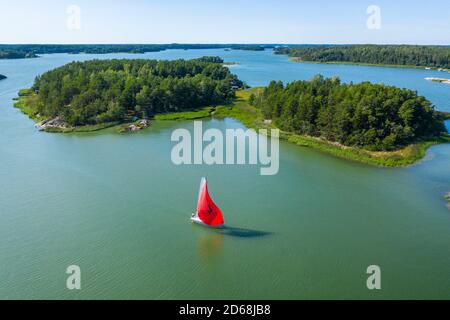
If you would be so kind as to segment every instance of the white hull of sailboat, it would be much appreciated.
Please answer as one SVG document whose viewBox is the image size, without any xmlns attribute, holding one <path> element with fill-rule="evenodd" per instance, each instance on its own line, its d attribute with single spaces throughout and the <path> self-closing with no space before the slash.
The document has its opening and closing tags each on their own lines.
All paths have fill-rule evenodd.
<svg viewBox="0 0 450 320">
<path fill-rule="evenodd" d="M 197 216 L 193 217 L 191 217 L 191 221 L 196 224 L 200 225 L 204 227 L 212 228 L 216 229 L 220 229 L 224 227 L 224 225 L 214 226 L 210 226 L 201 221 L 199 217 Z"/>
</svg>

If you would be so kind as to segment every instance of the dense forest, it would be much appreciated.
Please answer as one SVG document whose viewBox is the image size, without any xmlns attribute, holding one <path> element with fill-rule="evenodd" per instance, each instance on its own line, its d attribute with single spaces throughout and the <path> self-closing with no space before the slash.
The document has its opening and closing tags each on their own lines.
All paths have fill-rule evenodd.
<svg viewBox="0 0 450 320">
<path fill-rule="evenodd" d="M 37 102 L 32 107 L 35 113 L 46 118 L 62 117 L 70 126 L 76 126 L 126 120 L 129 117 L 135 116 L 144 117 L 157 114 L 199 108 L 205 106 L 224 103 L 234 98 L 236 89 L 242 87 L 242 82 L 230 73 L 229 69 L 222 65 L 223 61 L 220 57 L 205 57 L 200 59 L 190 60 L 163 61 L 151 60 L 96 60 L 85 62 L 74 62 L 48 72 L 37 78 L 32 88 L 37 94 Z"/>
<path fill-rule="evenodd" d="M 17 59 L 30 58 L 34 58 L 38 57 L 33 53 L 31 52 L 12 50 L 4 50 L 0 49 L 0 59 Z"/>
<path fill-rule="evenodd" d="M 348 146 L 354 146 L 374 151 L 387 150 L 394 150 L 423 138 L 439 136 L 445 131 L 444 124 L 441 118 L 435 111 L 430 102 L 413 91 L 380 84 L 363 83 L 359 84 L 342 84 L 338 78 L 325 79 L 321 76 L 317 76 L 311 81 L 296 81 L 284 86 L 282 82 L 272 82 L 260 95 L 251 97 L 250 102 L 260 108 L 267 119 L 272 119 L 280 129 L 298 134 L 319 137 Z"/>
<path fill-rule="evenodd" d="M 122 45 L 107 44 L 103 45 L 0 45 L 0 59 L 12 59 L 36 57 L 37 54 L 68 53 L 73 54 L 85 53 L 92 54 L 125 53 L 136 53 L 157 52 L 172 49 L 181 49 L 185 50 L 194 49 L 222 49 L 227 48 L 239 50 L 254 50 L 258 51 L 263 50 L 266 48 L 274 48 L 274 45 L 259 45 L 215 44 L 144 44 Z"/>
<path fill-rule="evenodd" d="M 292 57 L 296 57 L 304 61 L 323 62 L 344 62 L 361 63 L 378 64 L 397 65 L 418 66 L 438 68 L 450 69 L 450 46 L 423 46 L 401 45 L 347 45 L 345 46 L 338 45 L 334 46 L 318 46 L 282 47 L 276 48 L 276 54 L 286 54 Z"/>
<path fill-rule="evenodd" d="M 237 50 L 252 51 L 263 51 L 268 47 L 257 45 L 236 45 L 232 47 L 233 50 Z"/>
<path fill-rule="evenodd" d="M 6 79 L 7 77 L 1 74 L 0 75 L 0 80 Z"/>
</svg>

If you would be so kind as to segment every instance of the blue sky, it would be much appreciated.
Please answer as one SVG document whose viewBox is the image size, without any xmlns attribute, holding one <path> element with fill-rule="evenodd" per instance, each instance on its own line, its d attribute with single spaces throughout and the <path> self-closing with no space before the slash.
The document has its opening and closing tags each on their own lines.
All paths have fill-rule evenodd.
<svg viewBox="0 0 450 320">
<path fill-rule="evenodd" d="M 394 43 L 421 44 L 450 44 L 450 0 L 411 1 L 401 0 L 342 0 L 338 1 L 310 0 L 176 0 L 69 0 L 18 0 L 10 1 L 2 0 L 0 15 L 0 43 L 201 43 Z M 381 10 L 381 29 L 375 30 L 368 29 L 366 23 L 369 16 L 366 11 L 369 5 L 377 5 Z M 81 10 L 81 29 L 75 30 L 67 28 L 67 20 L 69 16 L 66 11 L 69 5 L 77 5 Z"/>
</svg>

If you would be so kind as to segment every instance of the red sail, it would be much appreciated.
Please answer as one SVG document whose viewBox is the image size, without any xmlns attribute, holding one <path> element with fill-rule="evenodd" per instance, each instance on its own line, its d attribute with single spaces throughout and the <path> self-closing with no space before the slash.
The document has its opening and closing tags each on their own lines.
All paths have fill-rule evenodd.
<svg viewBox="0 0 450 320">
<path fill-rule="evenodd" d="M 207 183 L 205 177 L 202 181 L 200 189 L 198 205 L 197 210 L 197 214 L 201 221 L 205 224 L 212 227 L 221 226 L 224 224 L 224 220 L 223 215 L 221 211 L 215 204 L 211 198 L 208 192 L 208 188 Z"/>
</svg>

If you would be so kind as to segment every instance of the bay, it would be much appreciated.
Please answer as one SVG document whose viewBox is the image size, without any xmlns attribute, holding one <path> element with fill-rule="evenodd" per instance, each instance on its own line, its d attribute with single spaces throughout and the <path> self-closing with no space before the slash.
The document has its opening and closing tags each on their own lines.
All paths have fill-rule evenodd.
<svg viewBox="0 0 450 320">
<path fill-rule="evenodd" d="M 327 65 L 290 62 L 287 57 L 274 55 L 271 51 L 255 52 L 212 50 L 170 50 L 165 52 L 143 54 L 81 55 L 53 54 L 36 59 L 0 61 L 0 73 L 9 77 L 0 83 L 0 298 L 86 299 L 209 299 L 448 298 L 450 285 L 450 212 L 443 197 L 450 189 L 450 145 L 432 146 L 424 160 L 410 167 L 390 169 L 373 167 L 339 159 L 287 143 L 281 143 L 280 173 L 272 177 L 261 177 L 257 166 L 174 166 L 170 159 L 172 131 L 178 128 L 193 129 L 193 122 L 155 122 L 150 129 L 133 135 L 118 135 L 112 129 L 97 133 L 61 135 L 38 132 L 31 121 L 12 105 L 19 89 L 29 87 L 37 75 L 74 60 L 125 58 L 171 59 L 218 55 L 229 61 L 241 63 L 229 68 L 251 86 L 265 85 L 272 80 L 310 79 L 316 74 L 341 77 L 346 82 L 374 81 L 413 89 L 430 99 L 439 110 L 449 111 L 450 91 L 448 85 L 423 80 L 443 73 L 429 70 L 341 65 Z M 195 207 L 200 176 L 208 176 L 212 195 L 224 212 L 228 229 L 222 233 L 190 225 L 189 218 Z M 82 291 L 70 291 L 65 288 L 66 268 L 74 263 L 82 269 Z M 366 286 L 368 265 L 380 265 L 382 272 L 382 291 L 370 292 Z M 243 128 L 240 123 L 232 119 L 204 121 L 204 128 Z"/>
</svg>

